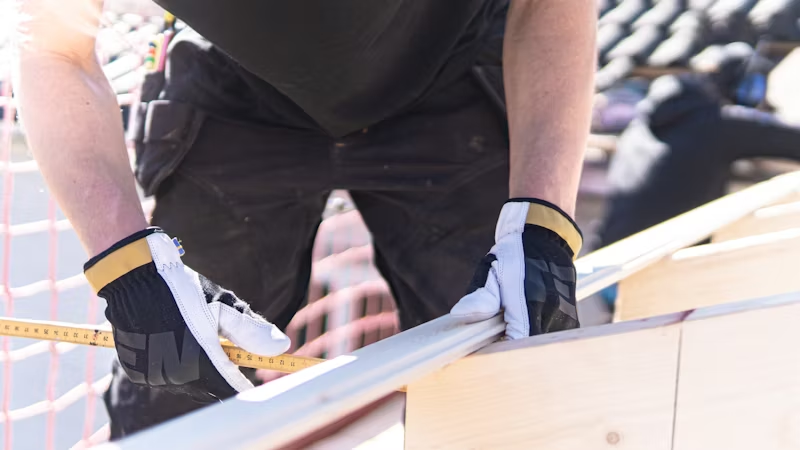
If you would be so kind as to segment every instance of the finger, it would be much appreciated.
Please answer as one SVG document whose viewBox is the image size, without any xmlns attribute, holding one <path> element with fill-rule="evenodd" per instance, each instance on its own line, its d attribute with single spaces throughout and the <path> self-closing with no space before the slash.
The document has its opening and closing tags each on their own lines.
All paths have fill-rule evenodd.
<svg viewBox="0 0 800 450">
<path fill-rule="evenodd" d="M 518 311 L 506 309 L 504 312 L 504 319 L 507 325 L 506 328 L 506 337 L 510 339 L 519 339 L 529 337 L 528 329 L 529 325 L 526 327 Z"/>
<path fill-rule="evenodd" d="M 254 314 L 245 314 L 230 306 L 219 302 L 209 304 L 212 313 L 218 316 L 219 333 L 239 347 L 251 353 L 266 356 L 275 356 L 286 352 L 292 344 L 290 340 L 277 326 Z"/>
<path fill-rule="evenodd" d="M 464 320 L 468 323 L 476 322 L 486 320 L 494 316 L 499 312 L 501 303 L 500 296 L 500 289 L 494 270 L 490 270 L 484 286 L 463 297 L 451 310 L 451 315 Z"/>
</svg>

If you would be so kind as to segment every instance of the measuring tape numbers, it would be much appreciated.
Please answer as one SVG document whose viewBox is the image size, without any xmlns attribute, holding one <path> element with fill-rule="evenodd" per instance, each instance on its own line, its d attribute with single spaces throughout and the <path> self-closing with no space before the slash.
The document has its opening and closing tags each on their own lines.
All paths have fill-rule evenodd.
<svg viewBox="0 0 800 450">
<path fill-rule="evenodd" d="M 58 322 L 13 319 L 0 317 L 0 335 L 53 341 L 110 348 L 114 348 L 113 334 L 110 329 Z M 237 347 L 227 340 L 222 340 L 221 344 L 228 358 L 239 366 L 258 369 L 265 369 L 288 373 L 296 372 L 323 362 L 323 359 L 285 354 L 271 357 L 261 356 L 248 352 Z"/>
</svg>

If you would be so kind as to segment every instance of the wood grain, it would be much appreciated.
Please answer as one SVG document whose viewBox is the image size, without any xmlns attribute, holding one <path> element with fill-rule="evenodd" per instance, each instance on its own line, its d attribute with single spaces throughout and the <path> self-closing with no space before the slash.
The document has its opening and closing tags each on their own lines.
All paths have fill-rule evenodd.
<svg viewBox="0 0 800 450">
<path fill-rule="evenodd" d="M 619 285 L 619 293 L 615 320 L 629 320 L 741 300 L 756 298 L 800 290 L 800 277 L 798 273 L 798 260 L 800 256 L 800 227 L 787 230 L 685 249 L 621 281 Z"/>
<path fill-rule="evenodd" d="M 491 346 L 478 354 L 461 360 L 409 386 L 406 426 L 406 449 L 543 449 L 552 450 L 633 449 L 666 450 L 671 448 L 679 337 L 679 315 L 655 319 L 602 326 L 530 338 Z"/>
<path fill-rule="evenodd" d="M 800 305 L 797 301 L 800 294 L 783 297 L 794 301 L 775 302 L 771 305 L 763 302 L 748 304 L 761 309 L 747 308 L 735 304 L 733 308 L 717 307 L 719 314 L 710 314 L 705 310 L 689 316 L 683 324 L 674 450 L 707 450 L 711 449 L 742 450 L 764 449 L 779 450 L 800 449 L 800 358 L 797 351 L 797 344 L 800 340 Z"/>
</svg>

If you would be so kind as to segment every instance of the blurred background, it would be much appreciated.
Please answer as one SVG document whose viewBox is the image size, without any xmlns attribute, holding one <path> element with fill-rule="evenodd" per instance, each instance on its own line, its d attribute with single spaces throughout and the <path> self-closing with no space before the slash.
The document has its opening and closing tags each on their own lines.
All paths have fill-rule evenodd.
<svg viewBox="0 0 800 450">
<path fill-rule="evenodd" d="M 602 247 L 742 187 L 800 167 L 800 55 L 800 0 L 598 0 L 598 69 L 592 135 L 587 149 L 576 217 L 586 238 L 585 252 Z M 73 231 L 51 198 L 25 144 L 24 129 L 16 118 L 9 77 L 11 0 L 0 0 L 0 267 L 0 316 L 96 324 L 103 323 L 102 304 L 91 294 L 81 273 L 86 256 Z M 108 370 L 114 354 L 109 350 L 5 337 L 2 342 L 0 380 L 0 440 L 5 449 L 82 448 L 107 439 L 106 416 L 100 397 L 109 383 Z M 296 316 L 289 329 L 297 353 L 318 357 L 332 358 L 397 332 L 394 304 L 386 284 L 373 267 L 370 236 L 346 192 L 335 192 L 330 198 L 315 246 L 309 305 Z M 146 0 L 107 0 L 97 52 L 120 100 L 122 120 L 128 125 L 130 107 L 136 103 L 149 44 L 163 30 L 164 12 Z M 613 288 L 580 304 L 583 325 L 610 321 L 615 295 Z M 260 376 L 265 382 L 280 375 L 264 371 Z"/>
</svg>

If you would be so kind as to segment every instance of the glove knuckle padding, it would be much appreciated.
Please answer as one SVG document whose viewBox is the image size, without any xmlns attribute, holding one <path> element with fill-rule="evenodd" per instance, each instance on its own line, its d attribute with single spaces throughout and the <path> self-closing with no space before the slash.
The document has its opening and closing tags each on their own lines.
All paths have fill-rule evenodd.
<svg viewBox="0 0 800 450">
<path fill-rule="evenodd" d="M 523 234 L 522 239 L 526 254 L 525 262 L 526 266 L 525 284 L 528 312 L 531 322 L 531 335 L 572 328 L 578 325 L 577 309 L 575 302 L 575 290 L 576 278 L 574 266 L 568 252 L 560 246 L 556 237 L 548 230 L 530 224 Z"/>
</svg>

